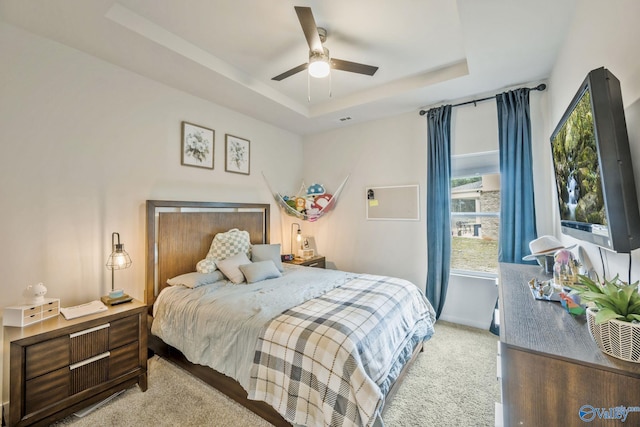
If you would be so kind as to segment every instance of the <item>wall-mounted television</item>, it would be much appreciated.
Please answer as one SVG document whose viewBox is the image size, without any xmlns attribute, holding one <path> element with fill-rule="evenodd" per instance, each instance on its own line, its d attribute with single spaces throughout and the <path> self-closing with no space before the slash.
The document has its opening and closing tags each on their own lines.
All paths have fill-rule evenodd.
<svg viewBox="0 0 640 427">
<path fill-rule="evenodd" d="M 627 253 L 640 246 L 640 217 L 619 79 L 604 67 L 589 72 L 551 136 L 551 145 L 562 233 L 616 252 Z"/>
</svg>

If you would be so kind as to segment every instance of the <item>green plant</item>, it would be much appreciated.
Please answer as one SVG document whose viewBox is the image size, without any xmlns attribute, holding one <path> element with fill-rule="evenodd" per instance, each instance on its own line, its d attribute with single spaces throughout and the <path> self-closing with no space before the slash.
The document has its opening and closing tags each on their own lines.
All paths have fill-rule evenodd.
<svg viewBox="0 0 640 427">
<path fill-rule="evenodd" d="M 601 283 L 597 283 L 588 277 L 580 274 L 578 284 L 569 286 L 578 293 L 583 301 L 592 302 L 598 308 L 595 319 L 596 324 L 600 324 L 612 319 L 616 319 L 627 322 L 640 321 L 640 296 L 638 292 L 638 281 L 632 284 L 622 281 L 617 274 L 614 279 L 607 281 L 606 279 Z"/>
</svg>

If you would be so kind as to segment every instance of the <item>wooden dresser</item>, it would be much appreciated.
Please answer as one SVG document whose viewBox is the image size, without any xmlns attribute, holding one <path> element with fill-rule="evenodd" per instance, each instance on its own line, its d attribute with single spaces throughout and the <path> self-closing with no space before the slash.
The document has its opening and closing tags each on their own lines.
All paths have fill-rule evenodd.
<svg viewBox="0 0 640 427">
<path fill-rule="evenodd" d="M 23 328 L 9 327 L 4 328 L 5 360 L 4 381 L 9 381 L 9 414 L 5 414 L 8 426 L 45 425 L 102 400 L 116 392 L 127 388 L 137 383 L 143 392 L 147 387 L 147 306 L 138 301 L 114 306 L 106 311 L 66 321 L 62 315 Z"/>
<path fill-rule="evenodd" d="M 585 316 L 573 317 L 563 309 L 560 303 L 535 300 L 528 287 L 528 281 L 533 278 L 549 279 L 540 267 L 501 263 L 500 268 L 499 299 L 500 317 L 500 354 L 504 426 L 639 426 L 640 420 L 640 407 L 640 364 L 623 361 L 606 355 L 597 346 L 588 333 Z M 607 418 L 621 413 L 621 408 L 632 408 L 624 420 Z"/>
</svg>

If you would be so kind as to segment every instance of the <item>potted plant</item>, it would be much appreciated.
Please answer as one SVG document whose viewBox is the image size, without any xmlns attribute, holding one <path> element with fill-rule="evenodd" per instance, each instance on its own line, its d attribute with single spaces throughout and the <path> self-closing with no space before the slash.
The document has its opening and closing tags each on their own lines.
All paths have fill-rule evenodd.
<svg viewBox="0 0 640 427">
<path fill-rule="evenodd" d="M 612 356 L 625 360 L 640 363 L 640 295 L 638 291 L 638 282 L 630 284 L 621 280 L 618 275 L 613 280 L 604 280 L 600 284 L 583 275 L 579 275 L 577 284 L 569 286 L 579 294 L 582 301 L 591 303 L 587 310 L 587 323 L 591 335 L 602 351 Z"/>
</svg>

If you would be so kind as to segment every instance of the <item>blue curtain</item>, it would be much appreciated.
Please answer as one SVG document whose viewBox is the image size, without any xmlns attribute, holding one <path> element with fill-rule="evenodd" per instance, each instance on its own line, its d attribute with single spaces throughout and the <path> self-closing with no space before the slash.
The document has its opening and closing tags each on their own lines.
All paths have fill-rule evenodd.
<svg viewBox="0 0 640 427">
<path fill-rule="evenodd" d="M 533 177 L 531 146 L 531 132 L 529 102 L 529 88 L 523 88 L 496 95 L 499 131 L 499 150 L 501 181 L 501 197 L 500 220 L 499 255 L 499 262 L 524 263 L 522 257 L 529 254 L 529 242 L 537 237 L 535 214 Z"/>
<path fill-rule="evenodd" d="M 451 253 L 450 190 L 451 172 L 450 136 L 451 118 L 451 104 L 432 109 L 427 112 L 428 127 L 427 190 L 427 234 L 428 266 L 426 290 L 426 295 L 436 311 L 437 318 L 441 314 L 445 301 L 449 277 Z"/>
</svg>

